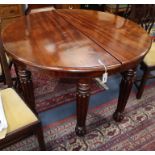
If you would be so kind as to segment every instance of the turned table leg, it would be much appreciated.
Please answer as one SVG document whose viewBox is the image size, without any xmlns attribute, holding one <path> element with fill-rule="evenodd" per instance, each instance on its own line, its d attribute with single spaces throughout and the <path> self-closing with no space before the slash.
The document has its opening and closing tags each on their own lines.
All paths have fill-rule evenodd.
<svg viewBox="0 0 155 155">
<path fill-rule="evenodd" d="M 114 120 L 118 122 L 122 121 L 124 117 L 123 112 L 127 103 L 127 101 L 129 97 L 135 78 L 135 74 L 136 75 L 135 69 L 129 69 L 129 70 L 122 73 L 122 79 L 120 84 L 120 88 L 118 102 L 117 108 L 114 114 L 113 115 Z"/>
<path fill-rule="evenodd" d="M 90 80 L 88 79 L 84 79 L 86 80 L 79 80 L 77 87 L 77 104 L 76 102 L 77 108 L 76 107 L 77 111 L 77 124 L 75 130 L 76 134 L 79 136 L 84 136 L 86 133 L 86 127 L 85 125 L 87 113 L 89 103 L 90 91 Z"/>
<path fill-rule="evenodd" d="M 35 103 L 34 94 L 33 85 L 31 77 L 31 72 L 27 70 L 22 66 L 16 65 L 17 67 L 17 72 L 20 83 L 22 90 L 24 99 L 27 105 L 29 106 L 32 111 L 36 113 L 35 107 Z"/>
</svg>

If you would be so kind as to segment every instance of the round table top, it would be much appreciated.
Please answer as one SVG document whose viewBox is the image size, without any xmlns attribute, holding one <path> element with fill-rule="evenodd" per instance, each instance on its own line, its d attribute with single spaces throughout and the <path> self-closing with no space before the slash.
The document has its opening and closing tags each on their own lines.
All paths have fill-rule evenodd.
<svg viewBox="0 0 155 155">
<path fill-rule="evenodd" d="M 48 12 L 35 13 L 30 15 L 21 17 L 16 20 L 6 27 L 2 33 L 2 39 L 5 50 L 16 60 L 23 62 L 25 64 L 37 67 L 43 69 L 55 71 L 78 72 L 83 72 L 104 71 L 105 69 L 104 64 L 109 71 L 122 66 L 127 65 L 132 62 L 136 62 L 144 56 L 149 49 L 151 45 L 151 40 L 147 33 L 139 26 L 133 22 L 118 16 L 108 13 L 101 12 L 97 11 L 77 10 L 69 10 L 63 9 L 61 10 L 56 10 Z"/>
</svg>

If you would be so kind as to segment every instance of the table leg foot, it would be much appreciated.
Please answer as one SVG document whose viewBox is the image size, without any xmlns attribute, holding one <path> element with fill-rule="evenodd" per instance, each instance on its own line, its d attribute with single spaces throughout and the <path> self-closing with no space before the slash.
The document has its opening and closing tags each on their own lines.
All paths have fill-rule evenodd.
<svg viewBox="0 0 155 155">
<path fill-rule="evenodd" d="M 86 128 L 84 127 L 76 126 L 75 129 L 76 135 L 80 137 L 84 136 L 86 133 Z"/>
<path fill-rule="evenodd" d="M 113 119 L 117 122 L 121 122 L 124 118 L 124 114 L 120 112 L 116 112 L 115 110 L 115 113 L 113 115 Z"/>
</svg>

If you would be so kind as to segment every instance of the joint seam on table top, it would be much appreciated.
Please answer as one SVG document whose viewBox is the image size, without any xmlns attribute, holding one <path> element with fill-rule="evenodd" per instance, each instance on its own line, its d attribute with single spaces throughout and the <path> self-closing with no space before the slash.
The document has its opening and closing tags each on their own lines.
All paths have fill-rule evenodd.
<svg viewBox="0 0 155 155">
<path fill-rule="evenodd" d="M 54 10 L 53 12 L 54 12 L 62 18 L 67 22 L 73 26 L 75 28 L 77 29 L 75 30 L 77 30 L 84 35 L 84 36 L 88 38 L 96 44 L 103 49 L 115 59 L 122 65 L 123 63 L 113 55 L 104 48 L 101 46 L 99 42 L 89 37 L 88 34 L 84 33 L 85 32 L 79 31 L 81 30 L 76 27 L 71 23 L 62 16 L 60 12 L 59 14 L 58 12 Z M 72 15 L 72 17 L 73 17 L 73 16 Z"/>
</svg>

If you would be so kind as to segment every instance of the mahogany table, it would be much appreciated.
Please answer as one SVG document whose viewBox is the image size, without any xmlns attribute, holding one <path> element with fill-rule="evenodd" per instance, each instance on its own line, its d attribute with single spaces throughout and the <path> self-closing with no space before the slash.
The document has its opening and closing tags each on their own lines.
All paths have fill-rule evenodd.
<svg viewBox="0 0 155 155">
<path fill-rule="evenodd" d="M 25 99 L 31 108 L 34 110 L 35 106 L 32 81 L 31 80 L 31 74 L 28 68 L 29 66 L 56 77 L 77 78 L 77 124 L 75 130 L 77 135 L 82 136 L 86 133 L 86 129 L 85 124 L 89 101 L 91 80 L 95 77 L 101 77 L 105 70 L 103 63 L 106 67 L 109 75 L 120 72 L 122 74 L 122 78 L 121 82 L 117 108 L 112 117 L 117 121 L 123 120 L 123 114 L 135 77 L 136 67 L 143 58 L 151 46 L 151 40 L 147 33 L 138 25 L 126 19 L 109 13 L 95 11 L 79 10 L 67 10 L 56 10 L 49 12 L 43 12 L 21 17 L 7 27 L 2 33 L 2 38 L 4 47 L 7 52 L 13 59 L 16 65 L 18 74 L 23 91 Z"/>
</svg>

